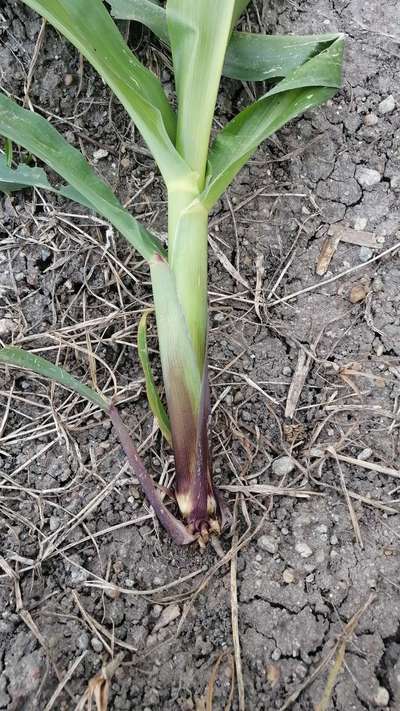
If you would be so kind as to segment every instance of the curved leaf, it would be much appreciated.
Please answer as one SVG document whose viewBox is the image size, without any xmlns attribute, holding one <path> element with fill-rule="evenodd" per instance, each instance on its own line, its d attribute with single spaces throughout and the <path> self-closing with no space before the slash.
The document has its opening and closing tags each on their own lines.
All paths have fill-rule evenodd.
<svg viewBox="0 0 400 711">
<path fill-rule="evenodd" d="M 59 189 L 60 193 L 92 208 L 99 214 L 114 225 L 145 259 L 149 259 L 156 253 L 162 251 L 159 242 L 123 208 L 109 187 L 98 177 L 79 151 L 69 144 L 47 120 L 37 114 L 19 107 L 17 103 L 0 93 L 0 134 L 16 142 L 38 157 L 68 182 L 69 186 Z M 40 183 L 37 187 L 46 187 L 43 183 L 43 171 L 37 173 Z"/>
<path fill-rule="evenodd" d="M 284 77 L 295 68 L 323 50 L 341 36 L 337 33 L 331 33 L 299 36 L 289 35 L 267 35 L 234 31 L 232 35 L 227 49 L 223 71 L 224 76 L 245 81 L 260 81 Z M 113 16 L 119 19 L 126 19 L 136 21 L 145 25 L 166 44 L 170 44 L 165 9 L 151 0 L 109 0 Z M 248 4 L 246 0 L 242 0 L 237 6 L 236 18 L 240 15 L 244 8 Z"/>
<path fill-rule="evenodd" d="M 154 380 L 151 368 L 147 344 L 147 317 L 153 310 L 146 310 L 141 317 L 138 328 L 137 346 L 139 359 L 141 364 L 145 379 L 147 397 L 150 408 L 158 423 L 160 429 L 165 438 L 170 445 L 172 444 L 171 428 L 168 416 L 160 397 L 156 386 Z"/>
<path fill-rule="evenodd" d="M 115 406 L 101 395 L 72 376 L 62 368 L 39 356 L 15 347 L 0 348 L 0 363 L 27 369 L 54 381 L 78 394 L 102 409 L 110 418 L 132 469 L 140 484 L 148 501 L 152 507 L 161 524 L 178 545 L 186 545 L 194 541 L 195 537 L 186 528 L 167 508 L 159 496 L 152 478 L 146 470 L 140 458 L 127 429 L 123 423 Z"/>
<path fill-rule="evenodd" d="M 153 154 L 165 180 L 187 173 L 187 167 L 181 159 L 174 146 L 176 123 L 175 115 L 170 106 L 159 79 L 138 60 L 125 43 L 121 34 L 101 0 L 22 0 L 25 4 L 37 11 L 64 35 L 89 61 L 119 99 L 136 125 Z"/>
<path fill-rule="evenodd" d="M 26 351 L 20 348 L 10 346 L 0 349 L 0 362 L 9 365 L 29 370 L 35 373 L 58 383 L 62 386 L 75 392 L 107 413 L 111 405 L 109 401 L 98 392 L 81 382 L 62 368 L 39 356 Z"/>
<path fill-rule="evenodd" d="M 166 12 L 164 8 L 153 2 L 153 0 L 109 0 L 111 7 L 111 15 L 117 19 L 124 19 L 139 22 L 147 27 L 160 39 L 168 44 L 169 42 L 169 37 L 166 18 Z"/>
<path fill-rule="evenodd" d="M 328 33 L 324 34 L 297 36 L 293 35 L 268 35 L 240 32 L 234 32 L 228 47 L 223 73 L 229 78 L 247 81 L 261 81 L 285 77 L 290 72 L 309 59 L 322 51 L 339 38 L 339 34 Z"/>
<path fill-rule="evenodd" d="M 344 40 L 340 37 L 318 55 L 296 69 L 263 96 L 240 113 L 219 132 L 210 150 L 206 186 L 199 199 L 209 211 L 241 168 L 256 150 L 259 144 L 293 118 L 301 114 L 308 109 L 318 105 L 334 95 L 341 84 L 341 72 Z"/>
</svg>

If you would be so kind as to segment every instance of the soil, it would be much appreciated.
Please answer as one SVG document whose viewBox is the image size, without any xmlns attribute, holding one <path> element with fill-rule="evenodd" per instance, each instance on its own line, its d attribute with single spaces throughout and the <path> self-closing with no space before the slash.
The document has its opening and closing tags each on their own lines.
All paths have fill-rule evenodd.
<svg viewBox="0 0 400 711">
<path fill-rule="evenodd" d="M 212 430 L 216 482 L 223 487 L 238 485 L 242 492 L 223 490 L 236 517 L 220 543 L 226 553 L 239 536 L 243 544 L 236 558 L 221 563 L 215 550 L 179 549 L 169 541 L 148 510 L 107 421 L 73 395 L 23 371 L 1 371 L 0 618 L 0 710 L 74 709 L 101 668 L 109 668 L 109 709 L 206 709 L 207 695 L 213 689 L 213 709 L 229 708 L 234 652 L 231 611 L 233 579 L 237 578 L 239 631 L 246 709 L 400 709 L 400 519 L 399 512 L 400 264 L 398 246 L 400 229 L 400 89 L 399 78 L 400 6 L 397 0 L 269 0 L 253 6 L 244 26 L 255 31 L 308 33 L 340 30 L 347 33 L 344 87 L 333 100 L 288 125 L 263 145 L 215 209 L 209 232 L 235 270 L 227 270 L 216 249 L 210 249 L 210 363 L 214 411 Z M 151 299 L 148 269 L 113 231 L 75 206 L 41 192 L 26 191 L 1 198 L 1 338 L 59 360 L 73 373 L 117 394 L 121 412 L 155 477 L 167 484 L 173 473 L 172 453 L 162 442 L 148 408 L 135 345 L 138 318 Z M 156 168 L 125 114 L 86 62 L 81 69 L 77 52 L 48 26 L 39 45 L 40 19 L 17 1 L 0 2 L 0 63 L 2 87 L 44 113 L 86 156 L 147 225 L 162 235 L 166 224 L 165 194 Z M 168 59 L 149 33 L 122 24 L 132 46 L 172 90 Z M 351 235 L 375 234 L 375 248 L 340 241 L 325 276 L 316 274 L 317 261 L 332 224 Z M 224 80 L 216 114 L 220 122 L 227 120 L 258 88 Z M 295 404 L 292 418 L 284 414 L 296 367 L 307 370 Z M 243 492 L 244 485 L 276 486 L 277 496 L 264 491 Z M 310 492 L 308 499 L 289 495 L 288 488 Z M 328 683 L 333 687 L 331 700 L 322 705 Z M 240 708 L 235 684 L 231 708 Z M 353 304 L 354 286 L 365 297 Z M 157 362 L 154 326 L 150 342 Z"/>
</svg>

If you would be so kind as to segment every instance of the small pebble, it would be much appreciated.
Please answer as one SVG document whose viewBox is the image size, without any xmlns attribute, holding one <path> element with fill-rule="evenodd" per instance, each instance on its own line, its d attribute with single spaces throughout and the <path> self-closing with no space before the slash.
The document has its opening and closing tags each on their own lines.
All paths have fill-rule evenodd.
<svg viewBox="0 0 400 711">
<path fill-rule="evenodd" d="M 11 319 L 7 318 L 4 318 L 0 319 L 0 336 L 3 337 L 8 335 L 12 333 L 17 329 L 17 324 Z"/>
<path fill-rule="evenodd" d="M 108 157 L 109 153 L 106 149 L 101 148 L 96 150 L 95 150 L 93 154 L 93 158 L 96 162 L 105 158 Z"/>
<path fill-rule="evenodd" d="M 283 456 L 273 462 L 272 467 L 272 471 L 274 475 L 278 476 L 282 476 L 286 475 L 290 473 L 294 470 L 295 466 L 293 461 L 291 457 L 287 456 Z"/>
<path fill-rule="evenodd" d="M 383 291 L 384 291 L 384 284 L 382 279 L 379 275 L 374 278 L 372 285 L 372 290 L 376 293 Z"/>
<path fill-rule="evenodd" d="M 66 87 L 68 87 L 72 85 L 74 80 L 74 78 L 72 74 L 69 73 L 64 76 L 64 83 Z"/>
<path fill-rule="evenodd" d="M 285 366 L 282 371 L 282 374 L 286 377 L 290 377 L 292 374 L 292 370 L 289 366 Z"/>
<path fill-rule="evenodd" d="M 307 543 L 300 541 L 296 543 L 295 548 L 296 552 L 299 553 L 300 556 L 304 558 L 309 558 L 313 553 L 312 549 L 308 545 Z"/>
<path fill-rule="evenodd" d="M 281 530 L 281 534 L 285 536 L 289 534 L 289 530 L 285 527 L 282 527 Z"/>
<path fill-rule="evenodd" d="M 380 102 L 378 108 L 380 113 L 383 114 L 391 113 L 395 108 L 396 104 L 395 100 L 393 96 L 394 95 L 389 95 L 387 98 Z"/>
<path fill-rule="evenodd" d="M 153 633 L 168 625 L 180 616 L 180 610 L 179 606 L 175 604 L 176 605 L 170 605 L 164 609 L 160 616 L 159 620 L 154 628 Z"/>
<path fill-rule="evenodd" d="M 335 534 L 331 536 L 330 540 L 330 544 L 333 545 L 337 545 L 338 543 L 338 538 Z"/>
<path fill-rule="evenodd" d="M 88 649 L 89 645 L 89 638 L 88 633 L 84 632 L 79 635 L 77 642 L 78 642 L 78 646 L 81 650 L 85 650 Z"/>
<path fill-rule="evenodd" d="M 359 251 L 359 255 L 360 261 L 364 263 L 371 259 L 374 253 L 373 252 L 369 247 L 363 246 L 362 246 Z"/>
<path fill-rule="evenodd" d="M 396 175 L 391 178 L 390 185 L 391 189 L 396 192 L 400 192 L 400 175 Z"/>
<path fill-rule="evenodd" d="M 387 689 L 383 687 L 379 687 L 379 688 L 374 698 L 374 704 L 378 706 L 387 706 L 389 702 L 390 697 L 389 693 Z"/>
<path fill-rule="evenodd" d="M 353 305 L 354 304 L 361 302 L 366 298 L 367 294 L 367 293 L 364 286 L 360 284 L 357 284 L 352 287 L 350 294 L 350 301 Z"/>
<path fill-rule="evenodd" d="M 51 531 L 55 531 L 59 528 L 60 524 L 60 519 L 56 516 L 52 516 L 50 517 L 49 526 Z"/>
<path fill-rule="evenodd" d="M 278 647 L 274 649 L 271 655 L 271 657 L 274 661 L 278 661 L 280 659 L 281 655 L 281 651 Z"/>
<path fill-rule="evenodd" d="M 379 120 L 377 116 L 372 112 L 371 112 L 364 117 L 364 125 L 370 127 L 375 126 L 378 122 Z"/>
<path fill-rule="evenodd" d="M 364 187 L 372 187 L 377 184 L 381 182 L 381 174 L 376 170 L 372 169 L 362 166 L 357 168 L 355 176 L 360 185 Z"/>
<path fill-rule="evenodd" d="M 362 231 L 366 229 L 368 222 L 367 218 L 363 217 L 357 217 L 354 222 L 354 229 L 357 231 Z"/>
<path fill-rule="evenodd" d="M 97 637 L 92 637 L 91 642 L 92 649 L 97 653 L 101 653 L 103 650 L 103 644 L 99 638 Z"/>
<path fill-rule="evenodd" d="M 361 461 L 367 461 L 372 455 L 373 454 L 372 449 L 368 448 L 364 448 L 357 456 L 357 459 Z"/>
<path fill-rule="evenodd" d="M 294 583 L 295 579 L 295 578 L 294 574 L 292 570 L 288 568 L 289 569 L 285 569 L 282 575 L 283 580 L 286 584 L 290 584 Z"/>
<path fill-rule="evenodd" d="M 278 543 L 276 539 L 271 536 L 267 535 L 263 535 L 257 540 L 257 545 L 260 549 L 272 554 L 273 555 L 277 553 L 278 549 Z"/>
</svg>

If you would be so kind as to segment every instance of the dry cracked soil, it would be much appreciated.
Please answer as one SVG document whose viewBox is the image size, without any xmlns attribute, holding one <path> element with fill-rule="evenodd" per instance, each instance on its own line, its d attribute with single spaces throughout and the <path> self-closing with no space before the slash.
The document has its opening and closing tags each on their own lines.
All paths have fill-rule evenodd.
<svg viewBox="0 0 400 711">
<path fill-rule="evenodd" d="M 233 523 L 220 543 L 226 554 L 238 538 L 243 543 L 237 555 L 221 561 L 215 550 L 177 549 L 155 523 L 130 472 L 107 421 L 72 395 L 20 370 L 0 370 L 0 710 L 75 709 L 102 668 L 108 670 L 109 709 L 208 709 L 212 709 L 239 708 L 234 640 L 240 643 L 246 709 L 273 709 L 357 711 L 380 708 L 400 710 L 400 524 L 399 508 L 400 284 L 399 238 L 400 232 L 400 6 L 397 0 L 256 0 L 243 25 L 252 31 L 309 33 L 341 30 L 347 34 L 344 85 L 335 98 L 288 125 L 259 149 L 212 214 L 210 229 L 210 363 L 213 405 L 212 436 L 216 479 L 234 511 Z M 117 394 L 123 416 L 156 479 L 167 484 L 174 472 L 170 451 L 161 441 L 148 408 L 135 343 L 138 318 L 152 300 L 147 268 L 106 225 L 72 204 L 39 191 L 26 190 L 0 199 L 0 337 L 58 360 L 73 373 Z M 143 221 L 162 236 L 166 225 L 165 194 L 156 168 L 134 128 L 102 82 L 67 42 L 18 1 L 0 1 L 0 75 L 2 88 L 43 113 L 97 168 Z M 173 92 L 168 58 L 152 36 L 134 25 L 120 25 L 131 45 Z M 223 123 L 261 88 L 223 80 L 216 120 Z M 157 369 L 156 334 L 152 324 L 149 342 Z M 322 269 L 321 259 L 330 247 L 333 257 Z"/>
</svg>

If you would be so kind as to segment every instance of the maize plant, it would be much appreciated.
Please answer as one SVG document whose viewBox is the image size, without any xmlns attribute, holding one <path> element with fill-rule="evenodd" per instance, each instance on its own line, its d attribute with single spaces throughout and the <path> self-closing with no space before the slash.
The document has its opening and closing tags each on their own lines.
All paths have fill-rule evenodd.
<svg viewBox="0 0 400 711">
<path fill-rule="evenodd" d="M 6 192 L 29 186 L 47 189 L 76 202 L 106 219 L 149 264 L 166 403 L 165 408 L 152 376 L 146 344 L 146 312 L 139 324 L 138 349 L 144 370 L 148 400 L 162 432 L 173 448 L 175 463 L 174 494 L 180 514 L 179 520 L 165 505 L 150 474 L 145 469 L 113 403 L 50 362 L 12 346 L 0 350 L 1 362 L 33 370 L 79 393 L 109 414 L 134 472 L 162 525 L 177 543 L 206 542 L 211 533 L 219 534 L 224 520 L 223 503 L 213 482 L 207 432 L 210 411 L 207 366 L 207 255 L 209 214 L 228 186 L 263 141 L 290 120 L 332 97 L 340 86 L 344 39 L 340 34 L 285 36 L 245 33 L 235 29 L 250 0 L 110 0 L 111 9 L 100 0 L 22 0 L 65 36 L 97 71 L 126 110 L 153 155 L 163 179 L 168 200 L 168 243 L 166 247 L 128 212 L 85 159 L 43 116 L 25 109 L 2 92 L 0 96 L 0 133 L 5 139 L 5 154 L 0 162 L 0 188 Z M 159 79 L 131 52 L 112 16 L 144 23 L 171 50 L 177 109 L 169 102 Z M 260 96 L 214 133 L 213 120 L 221 76 L 236 80 L 262 82 Z M 10 147 L 14 141 L 59 175 L 63 184 L 51 184 L 43 168 L 22 164 L 13 168 Z"/>
</svg>

